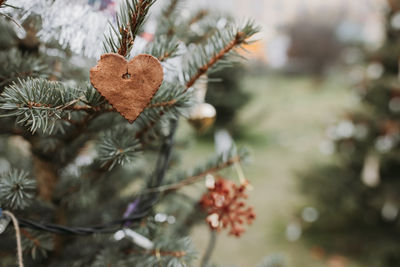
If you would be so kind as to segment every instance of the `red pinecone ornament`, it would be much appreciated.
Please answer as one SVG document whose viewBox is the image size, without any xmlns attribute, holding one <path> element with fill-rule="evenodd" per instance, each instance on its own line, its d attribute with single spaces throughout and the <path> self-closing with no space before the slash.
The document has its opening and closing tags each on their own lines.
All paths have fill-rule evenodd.
<svg viewBox="0 0 400 267">
<path fill-rule="evenodd" d="M 214 188 L 209 188 L 209 192 L 203 195 L 200 203 L 205 210 L 209 214 L 206 219 L 212 229 L 216 230 L 220 230 L 223 228 L 230 228 L 229 234 L 239 237 L 245 230 L 243 226 L 244 222 L 250 225 L 255 218 L 253 207 L 246 207 L 245 199 L 247 199 L 247 194 L 245 193 L 246 187 L 245 183 L 239 186 L 231 181 L 221 178 L 219 178 L 215 183 Z"/>
</svg>

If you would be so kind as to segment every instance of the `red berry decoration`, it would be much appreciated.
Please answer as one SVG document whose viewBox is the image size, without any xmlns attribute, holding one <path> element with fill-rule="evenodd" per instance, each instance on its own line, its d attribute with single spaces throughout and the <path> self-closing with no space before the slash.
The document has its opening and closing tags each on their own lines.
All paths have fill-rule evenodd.
<svg viewBox="0 0 400 267">
<path fill-rule="evenodd" d="M 250 225 L 255 218 L 253 207 L 246 207 L 245 199 L 247 199 L 247 194 L 245 193 L 246 187 L 246 183 L 239 186 L 232 182 L 223 178 L 219 178 L 215 183 L 213 187 L 209 188 L 209 192 L 203 195 L 200 203 L 208 214 L 206 220 L 211 228 L 218 231 L 224 228 L 230 228 L 229 234 L 239 237 L 245 230 L 243 226 L 244 222 Z"/>
</svg>

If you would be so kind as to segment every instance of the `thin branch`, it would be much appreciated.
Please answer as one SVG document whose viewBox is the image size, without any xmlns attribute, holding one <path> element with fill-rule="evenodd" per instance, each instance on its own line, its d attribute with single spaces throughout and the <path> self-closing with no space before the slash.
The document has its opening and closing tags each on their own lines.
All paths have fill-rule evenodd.
<svg viewBox="0 0 400 267">
<path fill-rule="evenodd" d="M 121 44 L 118 50 L 118 54 L 119 54 L 125 57 L 133 46 L 134 42 L 134 41 L 128 29 L 129 28 L 126 28 L 120 27 L 119 30 L 121 37 Z"/>
<path fill-rule="evenodd" d="M 75 106 L 70 106 L 63 109 L 66 110 L 78 111 L 95 112 L 115 112 L 116 110 L 112 107 L 104 107 L 98 106 L 100 107 L 84 106 L 77 105 Z M 176 104 L 177 100 L 175 99 L 173 99 L 168 101 L 155 103 L 153 104 L 149 104 L 146 108 L 166 107 L 170 107 Z"/>
<path fill-rule="evenodd" d="M 0 13 L 1 16 L 3 16 L 13 22 L 20 28 L 22 28 L 21 25 L 10 16 L 6 14 L 2 13 Z M 7 7 L 16 8 L 18 8 L 11 5 L 7 4 L 6 3 L 7 0 L 0 0 L 0 8 Z"/>
<path fill-rule="evenodd" d="M 201 263 L 201 267 L 208 267 L 209 265 L 210 260 L 215 247 L 217 238 L 217 234 L 215 230 L 210 230 L 210 239 L 205 253 L 202 259 Z"/>
<path fill-rule="evenodd" d="M 173 99 L 168 101 L 155 103 L 153 104 L 149 104 L 146 108 L 164 107 L 170 107 L 176 104 L 177 100 L 175 99 Z"/>
<path fill-rule="evenodd" d="M 168 59 L 171 55 L 171 53 L 167 52 L 166 52 L 157 59 L 161 62 L 163 62 Z"/>
<path fill-rule="evenodd" d="M 140 192 L 140 195 L 157 192 L 165 192 L 170 191 L 177 190 L 187 185 L 192 184 L 196 182 L 201 179 L 208 174 L 215 173 L 232 165 L 238 162 L 241 160 L 239 156 L 236 156 L 231 158 L 225 162 L 217 166 L 213 167 L 198 174 L 193 176 L 188 177 L 178 183 L 160 186 L 155 188 L 150 188 Z"/>
<path fill-rule="evenodd" d="M 134 44 L 135 39 L 139 31 L 143 24 L 148 13 L 150 7 L 156 0 L 146 0 L 130 1 L 126 0 L 121 6 L 119 14 L 117 14 L 116 19 L 117 26 L 115 27 L 111 25 L 110 28 L 110 34 L 116 37 L 118 42 L 112 37 L 108 38 L 103 44 L 105 51 L 117 53 L 125 57 L 128 56 Z"/>
<path fill-rule="evenodd" d="M 141 251 L 132 249 L 125 252 L 128 254 L 148 254 L 156 256 L 171 256 L 177 258 L 181 258 L 187 255 L 186 251 L 165 251 L 159 250 Z"/>
<path fill-rule="evenodd" d="M 189 26 L 199 21 L 204 18 L 204 17 L 208 15 L 209 11 L 204 9 L 202 10 L 201 10 L 189 21 L 188 26 Z"/>
<path fill-rule="evenodd" d="M 221 59 L 235 47 L 243 42 L 243 37 L 244 33 L 240 32 L 238 32 L 233 40 L 229 43 L 221 50 L 214 56 L 204 65 L 199 68 L 197 72 L 186 84 L 186 88 L 184 92 L 186 92 L 189 88 L 193 86 L 196 81 L 204 74 L 215 64 Z"/>
<path fill-rule="evenodd" d="M 164 114 L 165 116 L 165 112 L 164 110 L 160 110 L 158 114 L 158 115 L 157 119 L 153 120 L 145 127 L 139 131 L 135 134 L 135 138 L 141 139 L 140 138 L 143 136 L 155 126 L 161 119 Z"/>
<path fill-rule="evenodd" d="M 25 107 L 29 109 L 49 110 L 54 109 L 59 109 L 67 111 L 84 111 L 88 113 L 98 113 L 113 112 L 117 111 L 112 107 L 105 107 L 97 106 L 99 107 L 87 106 L 76 105 L 58 106 L 53 106 L 49 104 L 37 103 L 38 102 L 29 101 L 24 105 L 18 104 L 17 107 L 19 108 L 23 108 Z M 167 103 L 160 103 L 160 105 L 164 106 L 169 106 L 169 104 Z"/>
<path fill-rule="evenodd" d="M 21 78 L 31 76 L 35 73 L 34 72 L 32 69 L 31 71 L 27 71 L 23 72 L 15 73 L 11 76 L 4 78 L 3 77 L 1 83 L 0 81 L 0 86 L 4 86 L 5 85 L 11 81 L 16 80 L 14 79 Z"/>
<path fill-rule="evenodd" d="M 171 2 L 169 6 L 164 10 L 163 15 L 164 17 L 169 18 L 173 12 L 176 8 L 177 4 L 178 4 L 179 0 L 171 0 Z"/>
<path fill-rule="evenodd" d="M 112 107 L 100 107 L 102 106 L 95 107 L 89 106 L 85 106 L 75 105 L 77 106 L 72 106 L 65 108 L 64 109 L 64 110 L 77 111 L 93 112 L 102 112 L 100 113 L 108 112 L 112 112 L 117 111 Z"/>
<path fill-rule="evenodd" d="M 41 245 L 40 241 L 36 238 L 35 238 L 26 230 L 22 228 L 21 229 L 21 233 L 27 238 L 32 241 L 35 245 L 35 246 L 40 247 L 41 247 Z"/>
</svg>

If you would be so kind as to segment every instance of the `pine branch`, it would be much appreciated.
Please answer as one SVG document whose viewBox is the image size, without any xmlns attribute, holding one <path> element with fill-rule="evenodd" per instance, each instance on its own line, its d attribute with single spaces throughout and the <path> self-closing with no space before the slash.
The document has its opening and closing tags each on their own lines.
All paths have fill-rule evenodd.
<svg viewBox="0 0 400 267">
<path fill-rule="evenodd" d="M 66 166 L 70 161 L 74 159 L 80 148 L 74 146 L 75 150 L 71 147 L 74 142 L 83 136 L 79 143 L 83 145 L 85 141 L 89 140 L 95 136 L 94 132 L 88 129 L 92 121 L 93 121 L 103 113 L 99 112 L 96 113 L 89 113 L 84 116 L 81 120 L 77 121 L 70 121 L 70 124 L 74 126 L 73 130 L 69 132 L 58 138 L 60 141 L 56 147 L 52 150 L 62 154 L 59 152 L 66 149 L 69 151 L 68 156 L 65 156 L 61 159 L 59 159 L 62 166 Z"/>
<path fill-rule="evenodd" d="M 160 102 L 156 103 L 158 102 L 153 103 L 146 107 L 147 108 L 165 107 L 170 107 L 174 106 L 177 102 L 177 100 L 175 99 L 171 99 L 171 100 Z"/>
<path fill-rule="evenodd" d="M 102 162 L 108 162 L 119 155 L 121 156 L 118 151 L 124 151 L 129 147 L 121 144 L 121 136 L 126 136 L 127 139 L 133 139 L 126 143 L 139 142 L 141 146 L 141 150 L 145 148 L 147 144 L 146 139 L 151 136 L 154 140 L 160 138 L 159 126 L 169 123 L 169 120 L 178 118 L 179 116 L 184 115 L 187 110 L 192 104 L 192 99 L 191 94 L 181 94 L 184 88 L 179 85 L 164 82 L 163 84 L 154 97 L 132 126 L 125 123 L 120 123 L 111 129 L 116 135 L 103 134 L 99 142 L 106 145 L 109 149 L 103 150 L 102 157 Z M 76 110 L 83 110 L 88 112 L 88 114 L 98 114 L 102 111 L 114 111 L 110 109 L 104 110 L 94 110 L 89 106 L 79 107 Z M 113 162 L 112 167 L 116 164 Z M 134 150 L 138 152 L 140 150 Z"/>
<path fill-rule="evenodd" d="M 147 251 L 142 250 L 141 253 L 134 249 L 126 250 L 127 253 L 129 253 L 130 262 L 136 267 L 159 266 L 192 266 L 192 262 L 195 258 L 197 254 L 195 250 L 191 240 L 187 237 L 181 238 L 174 236 L 170 236 L 162 234 L 154 241 L 156 249 L 151 250 Z"/>
<path fill-rule="evenodd" d="M 237 45 L 238 45 L 239 35 L 237 35 L 234 40 L 233 40 L 215 55 L 211 58 L 210 58 L 208 62 L 199 68 L 197 73 L 186 83 L 186 87 L 187 89 L 193 86 L 195 82 L 213 66 L 217 61 L 221 59 L 231 50 Z"/>
<path fill-rule="evenodd" d="M 79 89 L 68 88 L 61 83 L 49 81 L 42 79 L 34 79 L 28 78 L 26 81 L 18 80 L 18 82 L 6 88 L 0 97 L 0 109 L 7 111 L 7 113 L 1 116 L 13 116 L 17 117 L 17 123 L 19 123 L 29 127 L 31 132 L 34 132 L 40 129 L 45 133 L 51 133 L 55 128 L 57 120 L 61 119 L 63 115 L 63 109 L 79 101 Z"/>
<path fill-rule="evenodd" d="M 112 106 L 108 107 L 97 107 L 89 106 L 76 105 L 72 106 L 69 106 L 64 108 L 64 110 L 79 111 L 84 111 L 89 113 L 96 112 L 116 112 L 116 111 Z M 160 102 L 156 102 L 152 104 L 151 103 L 145 108 L 148 109 L 160 107 L 170 107 L 174 106 L 177 102 L 177 100 L 175 99 L 170 99 L 172 100 L 168 100 Z M 31 103 L 32 106 L 40 107 L 42 105 L 39 103 Z"/>
<path fill-rule="evenodd" d="M 115 129 L 111 129 L 103 134 L 99 143 L 99 157 L 100 162 L 103 162 L 102 166 L 108 165 L 108 170 L 110 170 L 117 164 L 122 165 L 130 162 L 135 158 L 136 158 L 141 151 L 141 147 L 138 139 L 135 139 L 130 132 L 126 129 L 119 131 Z"/>
<path fill-rule="evenodd" d="M 150 188 L 143 191 L 139 193 L 140 195 L 152 193 L 157 192 L 165 192 L 174 191 L 180 189 L 185 186 L 195 183 L 202 179 L 208 174 L 214 174 L 218 172 L 244 160 L 247 156 L 247 152 L 243 150 L 238 153 L 240 154 L 234 154 L 235 149 L 231 149 L 227 154 L 218 156 L 216 159 L 212 159 L 205 167 L 201 167 L 194 171 L 194 173 L 190 175 L 184 174 L 178 175 L 177 179 L 180 181 L 176 183 L 162 185 L 156 188 Z"/>
<path fill-rule="evenodd" d="M 209 42 L 205 45 L 200 45 L 190 54 L 192 57 L 187 64 L 188 66 L 188 70 L 189 75 L 186 84 L 186 90 L 193 86 L 198 79 L 216 65 L 217 62 L 221 61 L 235 48 L 247 43 L 249 38 L 259 31 L 258 28 L 253 26 L 252 22 L 247 22 L 244 26 L 235 30 L 229 29 L 224 32 L 218 32 L 210 38 Z"/>
<path fill-rule="evenodd" d="M 189 21 L 188 26 L 190 26 L 196 23 L 201 20 L 210 13 L 209 12 L 209 11 L 204 9 L 203 10 L 199 10 Z"/>
<path fill-rule="evenodd" d="M 141 219 L 148 214 L 149 211 L 155 203 L 154 198 L 153 200 L 146 198 L 138 210 L 135 210 L 135 213 L 130 215 L 127 217 L 100 225 L 85 227 L 70 227 L 54 224 L 47 224 L 39 223 L 29 220 L 18 218 L 21 227 L 27 227 L 38 230 L 49 232 L 51 233 L 64 234 L 87 235 L 95 233 L 115 233 L 116 229 L 121 226 Z M 174 134 L 175 134 L 177 123 L 176 121 L 172 123 L 169 135 L 166 137 L 160 150 L 157 167 L 153 175 L 153 179 L 149 182 L 149 186 L 157 186 L 163 181 L 172 151 Z"/>
<path fill-rule="evenodd" d="M 179 16 L 176 16 L 178 7 L 181 0 L 169 0 L 169 1 L 163 9 L 161 13 L 160 19 L 159 22 L 159 27 L 157 27 L 157 35 L 163 34 L 169 37 L 175 36 L 175 26 L 180 22 L 177 22 L 177 17 Z"/>
<path fill-rule="evenodd" d="M 41 246 L 40 241 L 36 238 L 33 237 L 27 230 L 23 229 L 21 229 L 21 232 L 23 235 L 24 236 L 28 239 L 32 241 L 36 247 L 40 247 Z"/>
<path fill-rule="evenodd" d="M 74 106 L 70 106 L 63 108 L 63 110 L 74 111 L 84 111 L 88 113 L 103 112 L 116 112 L 116 111 L 112 106 L 104 107 L 99 106 L 95 107 L 96 106 L 80 105 L 72 105 Z M 37 103 L 35 105 L 39 106 L 41 104 Z"/>
<path fill-rule="evenodd" d="M 212 174 L 222 170 L 231 166 L 236 162 L 240 162 L 240 158 L 239 157 L 235 157 L 230 159 L 226 162 L 221 165 L 213 167 L 202 172 L 196 175 L 191 176 L 187 177 L 183 180 L 178 183 L 174 184 L 161 186 L 157 188 L 151 189 L 145 191 L 144 194 L 154 192 L 165 192 L 177 190 L 183 187 L 194 183 L 200 180 L 206 176 L 208 174 Z"/>
<path fill-rule="evenodd" d="M 24 209 L 30 205 L 34 196 L 34 191 L 36 188 L 36 184 L 35 180 L 31 179 L 26 172 L 17 170 L 12 170 L 0 176 L 0 202 L 1 206 L 8 207 L 12 209 Z"/>
<path fill-rule="evenodd" d="M 22 242 L 22 246 L 24 250 L 24 251 L 28 251 L 32 252 L 30 253 L 33 259 L 35 259 L 39 257 L 40 256 L 47 257 L 48 250 L 49 251 L 50 251 L 54 249 L 54 240 L 53 236 L 47 233 L 39 233 L 35 231 L 29 231 L 23 228 L 20 229 L 20 230 L 23 237 Z"/>
<path fill-rule="evenodd" d="M 159 35 L 161 36 L 156 36 L 155 40 L 149 43 L 144 52 L 148 54 L 150 54 L 159 59 L 160 62 L 164 62 L 168 59 L 173 58 L 179 55 L 178 52 L 179 42 L 178 44 L 178 39 L 174 37 L 169 37 L 165 35 Z"/>
<path fill-rule="evenodd" d="M 8 1 L 6 0 L 0 0 L 0 8 L 7 7 L 9 7 L 13 8 L 18 9 L 18 7 L 5 3 Z"/>
<path fill-rule="evenodd" d="M 153 118 L 150 122 L 143 125 L 143 126 L 140 130 L 136 132 L 135 137 L 138 139 L 143 139 L 143 137 L 151 131 L 154 130 L 155 126 L 161 121 L 163 116 L 165 113 L 165 111 L 161 110 L 156 114 L 157 116 L 157 118 Z"/>
<path fill-rule="evenodd" d="M 30 78 L 39 77 L 46 77 L 49 75 L 50 71 L 47 65 L 42 58 L 23 55 L 20 51 L 16 50 L 13 50 L 5 52 L 0 52 L 0 62 L 2 62 L 2 68 L 0 68 L 0 94 L 3 87 L 19 79 L 23 79 L 27 77 L 32 77 Z"/>
<path fill-rule="evenodd" d="M 10 16 L 4 13 L 0 12 L 0 16 L 2 16 L 16 24 L 18 27 L 22 28 L 21 25 Z M 8 1 L 6 0 L 0 0 L 0 9 L 5 7 L 18 8 L 14 6 L 6 3 Z"/>
<path fill-rule="evenodd" d="M 115 111 L 97 91 L 92 86 L 88 85 L 82 88 L 73 88 L 67 87 L 62 83 L 49 81 L 42 79 L 28 79 L 14 84 L 6 88 L 0 98 L 0 109 L 7 111 L 0 116 L 5 117 L 16 117 L 17 122 L 28 127 L 33 133 L 39 129 L 44 133 L 50 134 L 56 129 L 62 130 L 64 126 L 58 121 L 66 121 L 77 129 L 64 137 L 63 140 L 70 142 L 81 134 L 95 118 L 104 113 Z M 135 134 L 138 139 L 150 132 L 161 122 L 184 114 L 188 107 L 192 105 L 191 94 L 182 94 L 183 88 L 175 84 L 164 82 L 161 87 L 135 123 Z M 80 115 L 71 120 L 72 112 L 87 112 L 85 116 Z"/>
<path fill-rule="evenodd" d="M 90 266 L 97 267 L 103 267 L 111 265 L 116 266 L 133 266 L 137 267 L 160 266 L 175 266 L 173 267 L 193 266 L 192 262 L 196 257 L 196 252 L 190 238 L 184 237 L 166 235 L 164 232 L 160 232 L 154 241 L 153 239 L 155 249 L 146 250 L 137 248 L 132 248 L 132 245 L 115 244 L 109 248 L 105 248 L 96 255 L 94 263 Z"/>
<path fill-rule="evenodd" d="M 110 32 L 109 36 L 103 43 L 103 45 L 105 52 L 110 52 L 117 53 L 127 58 L 134 44 L 135 39 L 137 35 L 141 29 L 146 18 L 148 14 L 150 7 L 154 4 L 155 0 L 127 0 L 121 5 L 120 12 L 116 15 L 117 27 L 116 29 L 113 25 L 110 25 Z"/>
<path fill-rule="evenodd" d="M 171 119 L 177 119 L 179 116 L 184 115 L 188 108 L 193 105 L 191 94 L 183 93 L 184 88 L 182 86 L 172 83 L 164 82 L 149 105 L 134 123 L 135 129 L 135 137 L 142 140 L 146 135 L 153 134 L 154 136 L 158 136 L 155 128 L 165 122 L 166 124 Z"/>
<path fill-rule="evenodd" d="M 44 134 L 51 134 L 55 129 L 62 130 L 64 126 L 58 122 L 63 120 L 77 126 L 82 126 L 81 122 L 88 123 L 95 118 L 104 112 L 113 111 L 102 96 L 91 86 L 88 85 L 82 88 L 74 88 L 68 87 L 59 82 L 49 81 L 42 79 L 33 79 L 29 78 L 25 81 L 20 80 L 6 88 L 0 97 L 0 110 L 7 111 L 0 115 L 0 117 L 16 117 L 17 122 L 28 127 L 31 132 L 35 132 L 40 129 Z M 89 114 L 80 121 L 71 120 L 72 112 L 84 111 Z"/>
<path fill-rule="evenodd" d="M 147 254 L 155 256 L 169 256 L 177 258 L 181 258 L 185 256 L 188 253 L 185 251 L 181 251 L 183 250 L 177 251 L 170 251 L 154 250 L 150 250 L 146 251 L 140 250 L 131 249 L 124 252 L 127 254 L 139 254 L 144 255 L 142 254 Z"/>
<path fill-rule="evenodd" d="M 166 18 L 170 18 L 172 14 L 173 14 L 177 7 L 180 0 L 170 0 L 169 4 L 166 6 L 162 12 L 162 16 L 164 16 Z"/>
<path fill-rule="evenodd" d="M 129 262 L 125 255 L 118 250 L 119 249 L 114 246 L 116 245 L 113 245 L 108 248 L 103 249 L 96 255 L 92 263 L 91 264 L 91 260 L 88 259 L 86 264 L 82 266 L 100 267 L 104 267 L 123 266 L 121 267 L 128 266 L 133 266 Z"/>
</svg>

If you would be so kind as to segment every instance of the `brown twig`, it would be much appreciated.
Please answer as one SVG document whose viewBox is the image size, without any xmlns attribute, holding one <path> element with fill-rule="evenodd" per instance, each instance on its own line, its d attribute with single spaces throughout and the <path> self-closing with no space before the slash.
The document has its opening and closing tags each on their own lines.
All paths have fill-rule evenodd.
<svg viewBox="0 0 400 267">
<path fill-rule="evenodd" d="M 132 42 L 134 42 L 136 36 L 134 35 L 133 34 L 134 31 L 138 29 L 136 28 L 143 22 L 143 18 L 139 20 L 139 16 L 143 16 L 146 12 L 146 10 L 149 6 L 150 5 L 149 2 L 145 2 L 144 0 L 140 0 L 137 7 L 137 13 L 136 13 L 138 16 L 135 15 L 135 13 L 132 13 L 132 15 L 129 27 L 130 27 L 131 32 L 132 36 Z"/>
<path fill-rule="evenodd" d="M 174 105 L 177 101 L 174 99 L 168 101 L 162 102 L 151 104 L 149 104 L 146 108 L 164 107 L 169 107 Z"/>
<path fill-rule="evenodd" d="M 115 112 L 116 110 L 112 107 L 108 107 L 100 106 L 96 107 L 90 106 L 74 105 L 70 105 L 62 108 L 63 110 L 74 111 L 83 111 L 89 114 L 99 114 L 107 112 Z M 176 98 L 168 101 L 155 103 L 153 104 L 149 104 L 146 108 L 169 107 L 173 106 L 177 102 Z M 31 109 L 34 108 L 58 108 L 47 104 L 38 103 L 30 101 L 27 103 L 27 107 Z M 151 122 L 146 128 L 136 134 L 137 139 L 144 134 L 149 130 L 156 124 L 157 120 Z M 72 124 L 77 125 L 81 125 L 82 123 L 77 121 L 73 121 L 67 118 L 61 118 L 64 120 Z M 166 112 L 162 110 L 159 113 L 160 118 Z M 22 108 L 22 105 L 17 106 Z"/>
<path fill-rule="evenodd" d="M 140 138 L 156 125 L 158 121 L 160 121 L 162 116 L 166 113 L 165 112 L 164 110 L 160 110 L 158 114 L 158 118 L 156 120 L 152 120 L 148 125 L 141 130 L 136 133 L 135 138 Z"/>
<path fill-rule="evenodd" d="M 96 107 L 88 106 L 83 106 L 78 105 L 74 106 L 67 107 L 63 110 L 81 111 L 92 112 L 113 112 L 116 110 L 112 107 L 104 107 L 100 106 Z"/>
<path fill-rule="evenodd" d="M 189 21 L 188 26 L 192 25 L 197 22 L 204 18 L 209 12 L 207 11 L 209 10 L 202 9 L 204 10 L 199 10 L 199 12 Z"/>
<path fill-rule="evenodd" d="M 53 106 L 49 104 L 37 103 L 38 102 L 28 101 L 26 104 L 28 108 L 32 109 L 33 108 L 55 108 L 55 109 L 59 108 L 63 110 L 74 111 L 84 111 L 88 113 L 96 113 L 113 112 L 116 110 L 112 107 L 108 107 L 100 106 L 95 107 L 93 106 L 71 105 L 68 105 L 63 107 L 61 106 Z M 20 108 L 24 106 L 25 105 L 19 104 L 18 107 Z M 165 105 L 168 106 L 167 102 Z"/>
<path fill-rule="evenodd" d="M 180 258 L 186 255 L 186 251 L 166 251 L 156 250 L 146 251 L 142 251 L 131 249 L 125 252 L 128 254 L 150 254 L 158 257 L 161 256 L 171 256 L 173 257 Z"/>
<path fill-rule="evenodd" d="M 87 106 L 76 105 L 74 106 L 69 106 L 62 108 L 63 110 L 76 111 L 84 111 L 89 113 L 98 112 L 104 113 L 105 112 L 115 112 L 116 110 L 112 107 L 107 107 L 97 106 L 99 107 Z M 173 99 L 168 101 L 155 103 L 153 104 L 149 104 L 146 108 L 166 107 L 170 107 L 177 103 L 177 99 Z M 30 101 L 26 104 L 28 108 L 38 108 L 42 107 L 49 108 L 58 108 L 52 106 L 48 104 L 37 103 Z M 17 106 L 22 108 L 22 105 Z"/>
<path fill-rule="evenodd" d="M 135 138 L 137 138 L 139 139 L 157 124 L 158 121 L 160 121 L 162 116 L 166 113 L 164 109 L 160 110 L 158 114 L 158 118 L 156 120 L 152 120 L 149 124 L 140 131 L 136 133 Z M 174 99 L 164 102 L 162 102 L 151 104 L 145 108 L 164 107 L 169 107 L 174 105 L 177 101 Z"/>
<path fill-rule="evenodd" d="M 201 173 L 194 176 L 187 177 L 187 178 L 177 183 L 168 185 L 164 185 L 156 188 L 150 188 L 140 193 L 141 194 L 145 194 L 159 192 L 166 192 L 170 191 L 177 190 L 187 185 L 192 184 L 196 182 L 201 179 L 208 174 L 213 173 L 215 173 L 232 165 L 237 162 L 240 162 L 240 157 L 238 156 L 234 156 L 225 162 L 217 166 L 211 168 L 202 172 Z"/>
<path fill-rule="evenodd" d="M 165 52 L 165 53 L 157 59 L 161 62 L 162 62 L 169 58 L 171 55 L 169 52 Z"/>
<path fill-rule="evenodd" d="M 120 33 L 121 37 L 121 39 L 120 46 L 117 53 L 123 56 L 126 57 L 131 48 L 133 47 L 136 36 L 135 33 L 140 25 L 143 21 L 143 18 L 140 16 L 144 16 L 146 12 L 146 10 L 149 6 L 149 2 L 145 2 L 144 0 L 139 0 L 138 5 L 134 7 L 135 9 L 134 11 L 130 13 L 131 16 L 129 21 L 127 25 L 123 25 L 118 29 Z"/>
<path fill-rule="evenodd" d="M 177 4 L 179 0 L 172 0 L 170 4 L 167 9 L 163 12 L 164 17 L 169 18 L 174 10 L 176 9 Z"/>
<path fill-rule="evenodd" d="M 40 247 L 41 247 L 41 245 L 40 241 L 36 238 L 33 237 L 28 231 L 23 228 L 21 228 L 21 233 L 27 238 L 32 241 L 35 245 L 35 246 Z"/>
<path fill-rule="evenodd" d="M 132 36 L 127 28 L 120 27 L 119 29 L 121 36 L 121 45 L 118 50 L 118 54 L 119 54 L 125 57 L 126 56 L 131 47 L 133 47 L 134 42 Z"/>
<path fill-rule="evenodd" d="M 17 78 L 21 78 L 31 76 L 35 73 L 32 71 L 27 71 L 25 72 L 21 72 L 17 73 L 12 76 L 6 78 L 2 80 L 1 79 L 0 85 L 1 87 L 7 84 Z"/>
<path fill-rule="evenodd" d="M 196 81 L 212 67 L 215 63 L 221 59 L 228 53 L 236 46 L 243 42 L 243 36 L 244 34 L 240 32 L 239 31 L 236 35 L 234 40 L 233 40 L 229 43 L 221 50 L 214 56 L 204 65 L 199 68 L 197 72 L 186 84 L 186 90 L 183 92 L 186 92 L 189 88 L 193 86 Z"/>
</svg>

